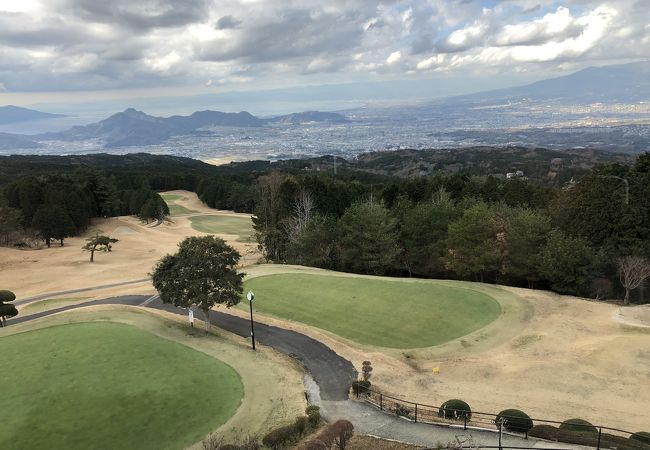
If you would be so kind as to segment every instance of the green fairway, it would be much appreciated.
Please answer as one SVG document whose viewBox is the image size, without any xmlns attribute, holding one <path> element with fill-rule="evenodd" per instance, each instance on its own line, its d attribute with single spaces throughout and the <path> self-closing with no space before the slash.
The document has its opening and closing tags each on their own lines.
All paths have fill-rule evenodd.
<svg viewBox="0 0 650 450">
<path fill-rule="evenodd" d="M 164 201 L 168 203 L 172 203 L 183 198 L 183 196 L 179 194 L 162 193 L 164 194 L 160 194 Z"/>
<path fill-rule="evenodd" d="M 182 449 L 200 440 L 209 432 L 227 421 L 239 407 L 243 394 L 243 387 L 237 373 L 229 366 L 202 353 L 128 325 L 96 322 L 58 326 L 0 338 L 0 352 L 5 380 L 0 411 L 0 449 Z"/>
<path fill-rule="evenodd" d="M 238 241 L 243 242 L 253 242 L 253 232 L 251 219 L 247 217 L 218 215 L 201 215 L 189 217 L 192 227 L 198 231 L 208 233 L 221 234 L 238 235 Z"/>
<path fill-rule="evenodd" d="M 160 194 L 163 199 L 167 204 L 169 208 L 171 216 L 186 214 L 191 214 L 196 212 L 185 207 L 177 204 L 175 202 L 183 198 L 183 196 L 179 194 Z"/>
<path fill-rule="evenodd" d="M 256 295 L 254 307 L 261 312 L 314 326 L 359 343 L 383 347 L 404 349 L 434 346 L 461 337 L 494 321 L 500 314 L 500 304 L 488 295 L 473 290 L 448 286 L 432 281 L 412 282 L 408 281 L 302 274 L 278 274 L 253 278 L 245 282 L 245 292 L 252 289 Z M 248 307 L 244 300 L 241 307 Z"/>
</svg>

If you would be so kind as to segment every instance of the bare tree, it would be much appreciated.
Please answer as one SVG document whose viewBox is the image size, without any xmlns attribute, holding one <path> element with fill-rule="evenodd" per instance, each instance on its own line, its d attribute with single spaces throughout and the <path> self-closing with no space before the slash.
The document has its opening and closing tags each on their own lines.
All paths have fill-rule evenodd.
<svg viewBox="0 0 650 450">
<path fill-rule="evenodd" d="M 650 262 L 645 258 L 637 256 L 626 256 L 618 259 L 618 269 L 619 279 L 625 290 L 624 304 L 628 306 L 629 300 L 630 292 L 640 286 L 646 279 L 650 277 Z"/>
<path fill-rule="evenodd" d="M 296 197 L 292 210 L 292 215 L 285 224 L 285 229 L 290 242 L 296 241 L 307 225 L 313 217 L 316 205 L 313 196 L 308 191 L 302 190 Z"/>
</svg>

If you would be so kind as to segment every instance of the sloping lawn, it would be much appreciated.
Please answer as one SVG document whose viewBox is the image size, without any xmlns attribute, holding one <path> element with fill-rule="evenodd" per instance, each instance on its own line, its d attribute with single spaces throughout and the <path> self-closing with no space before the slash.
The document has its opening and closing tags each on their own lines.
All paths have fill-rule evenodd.
<svg viewBox="0 0 650 450">
<path fill-rule="evenodd" d="M 253 278 L 245 282 L 245 293 L 250 289 L 255 292 L 254 308 L 264 313 L 317 327 L 358 343 L 382 347 L 403 349 L 435 346 L 463 336 L 479 329 L 498 318 L 501 311 L 499 303 L 488 295 L 469 289 L 453 287 L 432 281 L 392 280 L 364 277 L 359 278 L 308 274 L 278 274 Z M 249 307 L 244 299 L 240 307 Z"/>
<path fill-rule="evenodd" d="M 239 407 L 243 394 L 243 388 L 238 375 L 231 367 L 205 354 L 128 325 L 96 322 L 57 326 L 0 338 L 0 352 L 5 380 L 0 411 L 0 449 L 139 449 L 182 449 L 200 440 L 209 432 L 227 421 Z"/>
<path fill-rule="evenodd" d="M 201 215 L 189 217 L 191 225 L 195 230 L 207 233 L 235 235 L 239 236 L 237 240 L 241 242 L 252 242 L 253 238 L 253 233 L 252 222 L 250 218 L 245 217 L 218 215 Z"/>
</svg>

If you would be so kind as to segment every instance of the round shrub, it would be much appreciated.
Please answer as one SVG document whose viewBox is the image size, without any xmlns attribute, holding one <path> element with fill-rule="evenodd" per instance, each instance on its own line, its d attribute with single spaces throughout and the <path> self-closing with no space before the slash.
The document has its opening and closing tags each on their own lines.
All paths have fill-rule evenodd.
<svg viewBox="0 0 650 450">
<path fill-rule="evenodd" d="M 648 432 L 638 432 L 631 435 L 630 438 L 647 444 L 650 444 L 650 433 Z"/>
<path fill-rule="evenodd" d="M 515 409 L 508 409 L 500 412 L 495 419 L 495 424 L 498 426 L 501 422 L 506 430 L 519 433 L 527 433 L 533 426 L 533 422 L 527 414 L 522 411 Z"/>
<path fill-rule="evenodd" d="M 467 419 L 471 419 L 471 410 L 469 405 L 465 402 L 461 400 L 457 399 L 452 399 L 444 402 L 440 408 L 438 413 L 439 417 L 443 417 L 447 419 L 458 419 L 462 420 L 466 417 Z"/>
<path fill-rule="evenodd" d="M 592 424 L 585 420 L 577 418 L 573 418 L 565 421 L 561 424 L 560 424 L 559 428 L 564 430 L 576 432 L 591 433 L 597 433 L 598 429 L 592 425 Z"/>
<path fill-rule="evenodd" d="M 0 290 L 0 303 L 2 303 L 13 302 L 16 298 L 15 294 L 11 291 L 7 290 Z"/>
</svg>

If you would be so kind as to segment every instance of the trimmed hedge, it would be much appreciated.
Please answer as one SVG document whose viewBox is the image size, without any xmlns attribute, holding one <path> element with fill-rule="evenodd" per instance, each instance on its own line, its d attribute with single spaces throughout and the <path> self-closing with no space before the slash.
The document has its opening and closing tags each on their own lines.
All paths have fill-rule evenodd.
<svg viewBox="0 0 650 450">
<path fill-rule="evenodd" d="M 306 408 L 307 416 L 298 416 L 293 423 L 273 430 L 263 437 L 262 443 L 266 446 L 274 450 L 278 450 L 288 447 L 298 441 L 316 427 L 320 421 L 320 408 L 312 405 Z"/>
<path fill-rule="evenodd" d="M 506 430 L 519 433 L 527 433 L 533 426 L 533 421 L 527 414 L 522 411 L 515 409 L 508 409 L 500 412 L 495 419 L 495 424 L 498 426 L 503 419 L 503 426 Z"/>
<path fill-rule="evenodd" d="M 598 433 L 598 429 L 589 422 L 585 420 L 577 418 L 573 418 L 565 421 L 560 424 L 559 428 L 569 431 L 584 433 Z"/>
<path fill-rule="evenodd" d="M 650 432 L 638 432 L 631 435 L 630 438 L 640 442 L 642 442 L 646 444 L 650 444 Z"/>
<path fill-rule="evenodd" d="M 461 420 L 466 417 L 468 420 L 471 419 L 471 410 L 469 405 L 465 402 L 461 400 L 457 399 L 453 399 L 447 401 L 443 403 L 439 410 L 438 416 L 448 419 L 452 419 Z"/>
</svg>

